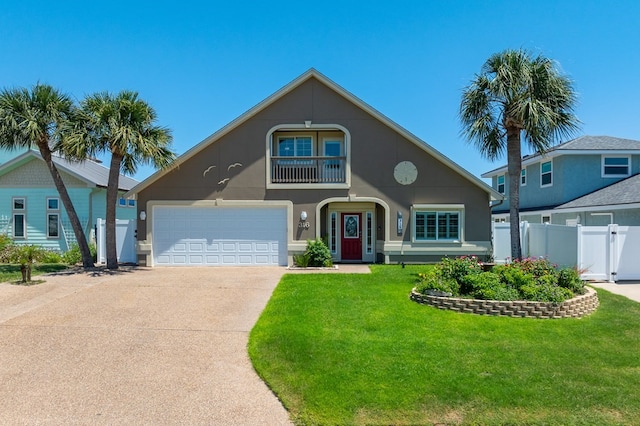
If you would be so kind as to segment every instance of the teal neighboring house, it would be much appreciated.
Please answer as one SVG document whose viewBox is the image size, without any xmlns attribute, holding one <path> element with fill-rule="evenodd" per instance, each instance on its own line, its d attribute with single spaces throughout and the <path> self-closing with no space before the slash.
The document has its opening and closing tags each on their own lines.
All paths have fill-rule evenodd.
<svg viewBox="0 0 640 426">
<path fill-rule="evenodd" d="M 544 154 L 537 153 L 523 157 L 520 181 L 520 219 L 531 223 L 543 223 L 594 226 L 613 224 L 632 226 L 640 225 L 640 141 L 606 136 L 582 136 L 554 147 Z M 483 178 L 491 178 L 493 188 L 507 196 L 504 202 L 492 208 L 492 219 L 497 222 L 509 222 L 509 185 L 506 164 L 482 175 Z"/>
<path fill-rule="evenodd" d="M 76 240 L 67 215 L 46 165 L 39 153 L 32 150 L 22 152 L 0 151 L 0 234 L 7 234 L 17 243 L 34 244 L 53 250 L 66 251 Z M 94 241 L 97 218 L 106 218 L 106 191 L 109 169 L 96 161 L 71 162 L 54 155 L 53 160 L 59 170 L 89 241 Z M 116 215 L 118 219 L 136 219 L 136 201 L 132 199 L 119 198 Z M 121 195 L 133 187 L 139 182 L 124 175 L 120 175 L 119 183 Z"/>
</svg>

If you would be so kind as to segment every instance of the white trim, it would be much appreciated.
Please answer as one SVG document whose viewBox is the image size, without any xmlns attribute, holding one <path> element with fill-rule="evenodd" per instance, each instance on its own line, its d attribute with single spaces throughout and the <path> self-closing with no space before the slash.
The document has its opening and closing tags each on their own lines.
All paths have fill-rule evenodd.
<svg viewBox="0 0 640 426">
<path fill-rule="evenodd" d="M 59 197 L 46 197 L 46 210 L 49 211 L 60 211 L 60 201 Z M 56 208 L 50 208 L 49 205 L 50 200 L 56 200 L 57 206 Z"/>
<path fill-rule="evenodd" d="M 601 154 L 601 178 L 618 178 L 629 177 L 631 174 L 631 169 L 632 163 L 630 155 L 611 155 Z M 627 158 L 627 174 L 605 174 L 605 158 Z M 617 165 L 613 167 L 624 167 L 622 166 L 617 166 Z"/>
<path fill-rule="evenodd" d="M 464 242 L 465 207 L 464 204 L 415 204 L 411 206 L 411 221 L 412 225 L 411 234 L 411 242 L 414 244 L 460 244 Z M 438 224 L 436 223 L 436 239 L 418 239 L 416 236 L 416 213 L 427 213 L 429 212 L 444 213 L 458 213 L 458 238 L 454 239 L 439 239 L 437 236 L 437 230 Z"/>
<path fill-rule="evenodd" d="M 346 127 L 336 124 L 319 124 L 293 123 L 291 124 L 281 124 L 271 127 L 266 135 L 265 167 L 266 177 L 266 189 L 348 189 L 351 185 L 351 138 L 350 133 Z M 297 184 L 293 183 L 285 184 L 271 182 L 271 151 L 273 136 L 276 131 L 299 130 L 299 129 L 308 132 L 311 130 L 318 131 L 341 131 L 344 136 L 344 148 L 346 160 L 345 183 L 317 183 Z"/>
<path fill-rule="evenodd" d="M 306 241 L 293 241 L 293 202 L 286 200 L 232 200 L 217 199 L 213 200 L 151 200 L 146 203 L 146 239 L 137 243 L 137 253 L 146 256 L 147 266 L 154 266 L 153 245 L 153 208 L 160 206 L 183 207 L 223 207 L 266 208 L 286 208 L 287 222 L 287 263 L 292 265 L 292 253 L 305 251 Z"/>
<path fill-rule="evenodd" d="M 526 166 L 521 169 L 520 177 L 520 181 L 519 183 L 520 187 L 522 187 L 526 186 L 528 179 Z M 524 182 L 523 184 L 522 180 L 524 176 Z"/>
<path fill-rule="evenodd" d="M 504 195 L 506 191 L 506 174 L 496 175 L 496 191 L 499 193 Z M 502 186 L 503 188 L 501 192 L 500 190 L 500 180 L 498 180 L 502 177 L 503 179 Z"/>
<path fill-rule="evenodd" d="M 554 179 L 553 172 L 554 171 L 553 162 L 550 158 L 548 161 L 540 162 L 540 188 L 545 188 L 553 186 Z M 543 184 L 542 180 L 543 174 L 550 174 L 551 178 L 551 182 L 547 184 Z M 542 169 L 543 164 L 547 164 L 545 163 L 550 163 L 551 168 L 549 172 L 543 172 Z"/>
<path fill-rule="evenodd" d="M 59 239 L 60 237 L 60 214 L 57 212 L 47 211 L 46 216 L 46 221 L 45 225 L 46 229 L 46 235 L 47 239 Z M 57 235 L 54 236 L 50 234 L 49 220 L 51 216 L 56 216 L 57 218 Z"/>
<path fill-rule="evenodd" d="M 27 239 L 27 198 L 23 196 L 17 196 L 11 198 L 11 204 L 12 220 L 11 224 L 12 236 L 15 239 Z M 15 233 L 15 217 L 18 215 L 22 216 L 22 221 L 23 235 L 17 236 Z M 22 199 L 22 208 L 15 208 L 15 202 Z"/>
</svg>

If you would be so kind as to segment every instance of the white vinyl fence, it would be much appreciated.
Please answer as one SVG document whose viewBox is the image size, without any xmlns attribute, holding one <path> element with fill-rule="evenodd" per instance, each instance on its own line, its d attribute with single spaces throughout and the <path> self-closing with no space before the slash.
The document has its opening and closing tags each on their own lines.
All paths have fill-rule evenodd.
<svg viewBox="0 0 640 426">
<path fill-rule="evenodd" d="M 119 263 L 137 263 L 137 256 L 135 244 L 136 242 L 135 234 L 136 220 L 117 220 L 116 222 L 116 250 Z M 97 221 L 97 263 L 106 263 L 106 243 L 105 220 L 99 218 Z"/>
<path fill-rule="evenodd" d="M 640 279 L 640 227 L 611 225 L 607 226 L 572 226 L 541 224 L 530 224 L 524 221 L 520 225 L 522 251 L 523 257 L 544 257 L 553 263 L 563 266 L 577 267 L 583 279 L 612 281 Z M 510 231 L 508 223 L 493 223 L 493 237 L 494 259 L 497 263 L 506 263 L 510 257 Z"/>
</svg>

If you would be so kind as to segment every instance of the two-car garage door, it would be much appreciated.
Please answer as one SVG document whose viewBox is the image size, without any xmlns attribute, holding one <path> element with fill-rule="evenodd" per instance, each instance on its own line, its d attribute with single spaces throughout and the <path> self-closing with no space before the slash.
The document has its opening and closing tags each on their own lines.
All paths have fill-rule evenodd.
<svg viewBox="0 0 640 426">
<path fill-rule="evenodd" d="M 210 207 L 164 206 L 154 206 L 152 219 L 153 257 L 155 266 L 205 266 L 260 265 L 287 265 L 287 213 L 285 208 Z"/>
</svg>

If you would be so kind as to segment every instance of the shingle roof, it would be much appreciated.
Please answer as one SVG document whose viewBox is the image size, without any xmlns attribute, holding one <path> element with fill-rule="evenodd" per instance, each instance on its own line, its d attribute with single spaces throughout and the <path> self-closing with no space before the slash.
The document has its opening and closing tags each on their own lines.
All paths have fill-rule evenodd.
<svg viewBox="0 0 640 426">
<path fill-rule="evenodd" d="M 108 182 L 109 169 L 96 161 L 88 160 L 81 162 L 73 162 L 53 154 L 52 159 L 58 168 L 88 183 L 93 184 L 98 187 L 106 187 Z M 9 170 L 20 165 L 23 161 L 27 161 L 29 157 L 33 157 L 43 161 L 41 155 L 37 151 L 30 150 L 1 165 L 0 168 L 0 174 L 5 170 Z M 120 173 L 119 182 L 119 189 L 125 191 L 129 190 L 139 183 L 137 181 Z"/>
<path fill-rule="evenodd" d="M 88 160 L 81 162 L 72 162 L 60 157 L 53 156 L 52 159 L 56 165 L 61 167 L 96 184 L 95 186 L 106 187 L 108 182 L 109 169 L 101 164 L 92 160 Z M 127 191 L 134 187 L 139 182 L 125 175 L 120 174 L 119 181 L 119 189 L 122 190 Z"/>
<path fill-rule="evenodd" d="M 589 207 L 640 203 L 640 173 L 606 187 L 595 191 L 566 203 L 557 207 L 557 209 L 580 208 Z"/>
</svg>

